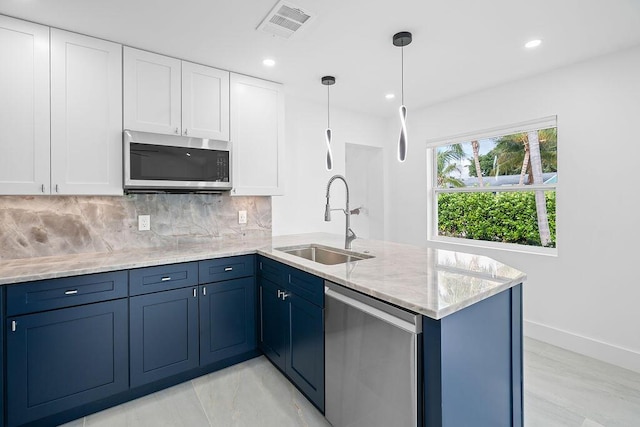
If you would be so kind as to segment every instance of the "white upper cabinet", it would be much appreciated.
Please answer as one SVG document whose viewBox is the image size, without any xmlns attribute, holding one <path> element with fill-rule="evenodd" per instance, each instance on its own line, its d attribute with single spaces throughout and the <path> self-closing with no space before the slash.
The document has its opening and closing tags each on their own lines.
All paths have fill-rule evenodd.
<svg viewBox="0 0 640 427">
<path fill-rule="evenodd" d="M 51 176 L 52 194 L 123 195 L 122 178 L 122 47 L 118 44 L 51 28 Z"/>
<path fill-rule="evenodd" d="M 166 134 L 181 134 L 181 64 L 180 60 L 127 47 L 124 47 L 124 128 L 134 130 Z"/>
<path fill-rule="evenodd" d="M 49 28 L 3 16 L 0 17 L 0 194 L 35 194 L 50 193 L 50 153 L 49 66 Z"/>
<path fill-rule="evenodd" d="M 182 66 L 182 130 L 184 135 L 227 141 L 229 140 L 229 72 L 183 61 Z"/>
<path fill-rule="evenodd" d="M 173 134 L 229 141 L 229 72 L 127 47 L 124 47 L 124 125 L 125 129 L 167 134 Z"/>
<path fill-rule="evenodd" d="M 284 151 L 284 95 L 282 85 L 242 75 L 231 74 L 231 126 L 233 191 L 232 195 L 282 195 L 284 191 L 283 181 Z"/>
</svg>

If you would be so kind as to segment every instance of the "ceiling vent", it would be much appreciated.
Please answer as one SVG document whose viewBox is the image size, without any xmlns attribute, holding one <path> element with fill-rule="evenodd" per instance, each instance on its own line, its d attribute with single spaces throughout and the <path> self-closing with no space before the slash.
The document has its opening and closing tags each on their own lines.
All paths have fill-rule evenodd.
<svg viewBox="0 0 640 427">
<path fill-rule="evenodd" d="M 257 28 L 257 30 L 265 32 L 269 34 L 283 38 L 288 39 L 297 34 L 310 23 L 313 19 L 312 15 L 308 12 L 286 1 L 279 1 L 264 19 Z"/>
</svg>

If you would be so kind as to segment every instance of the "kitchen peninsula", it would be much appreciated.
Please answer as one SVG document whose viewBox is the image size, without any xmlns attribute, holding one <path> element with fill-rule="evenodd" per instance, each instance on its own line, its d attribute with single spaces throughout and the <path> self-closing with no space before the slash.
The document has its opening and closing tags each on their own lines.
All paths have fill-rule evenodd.
<svg viewBox="0 0 640 427">
<path fill-rule="evenodd" d="M 417 421 L 423 426 L 522 426 L 522 284 L 526 277 L 522 272 L 484 256 L 371 240 L 355 239 L 352 250 L 373 258 L 327 266 L 277 249 L 312 243 L 337 248 L 342 248 L 344 237 L 335 235 L 315 233 L 254 239 L 222 239 L 209 245 L 186 245 L 182 247 L 12 260 L 0 262 L 0 283 L 2 287 L 5 346 L 6 364 L 21 363 L 24 370 L 7 369 L 4 420 L 11 426 L 34 422 L 53 424 L 76 418 L 259 355 L 264 348 L 261 320 L 263 316 L 261 278 L 267 275 L 260 260 L 277 263 L 296 277 L 331 282 L 403 310 L 422 316 L 422 344 L 419 352 L 422 369 L 416 383 L 420 385 Z M 132 331 L 129 340 L 114 344 L 132 348 L 121 353 L 126 358 L 130 351 L 132 360 L 118 360 L 123 364 L 122 384 L 107 394 L 76 403 L 56 405 L 66 396 L 87 390 L 34 390 L 39 380 L 25 374 L 29 368 L 15 358 L 17 353 L 29 351 L 28 342 L 12 339 L 32 317 L 120 302 L 143 301 L 141 314 L 130 313 L 122 317 L 120 327 L 133 331 L 137 316 L 146 316 L 151 304 L 142 299 L 184 289 L 186 300 L 200 300 L 200 316 L 205 308 L 222 309 L 221 305 L 203 303 L 204 296 L 215 295 L 217 287 L 232 283 L 244 286 L 228 289 L 247 310 L 208 315 L 213 319 L 231 322 L 245 340 L 230 354 L 231 345 L 222 347 L 209 343 L 216 360 L 204 366 L 202 317 L 200 321 L 200 358 L 196 353 L 194 363 L 180 372 L 134 383 L 136 336 Z M 119 286 L 122 293 L 110 297 L 108 302 L 94 303 L 89 299 L 77 308 L 58 304 L 65 298 L 86 298 Z M 120 278 L 109 277 L 83 294 L 82 286 L 66 285 L 63 281 L 100 274 L 122 274 Z M 164 292 L 136 290 L 136 286 L 175 283 L 184 283 Z M 56 303 L 48 309 L 27 308 L 47 301 Z M 281 369 L 308 397 L 313 393 L 296 383 L 294 376 Z M 47 409 L 41 412 L 31 402 L 38 398 Z M 174 278 L 160 270 L 176 265 Z M 233 314 L 243 317 L 244 323 L 237 327 Z M 198 340 L 197 318 L 194 335 L 189 337 Z M 323 378 L 318 393 L 324 396 Z M 85 388 L 98 378 L 79 385 Z M 324 413 L 322 404 L 310 399 Z M 319 299 L 315 305 L 324 307 Z"/>
</svg>

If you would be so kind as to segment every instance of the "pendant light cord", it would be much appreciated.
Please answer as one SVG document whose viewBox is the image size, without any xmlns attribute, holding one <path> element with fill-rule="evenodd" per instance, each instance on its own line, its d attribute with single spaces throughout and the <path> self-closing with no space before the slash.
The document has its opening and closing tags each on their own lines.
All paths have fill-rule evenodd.
<svg viewBox="0 0 640 427">
<path fill-rule="evenodd" d="M 327 128 L 330 128 L 330 110 L 329 106 L 330 100 L 330 89 L 329 91 L 330 86 L 328 84 L 327 87 L 327 124 Z"/>
<path fill-rule="evenodd" d="M 401 48 L 401 104 L 404 105 L 404 59 L 403 55 L 404 51 L 404 43 Z"/>
</svg>

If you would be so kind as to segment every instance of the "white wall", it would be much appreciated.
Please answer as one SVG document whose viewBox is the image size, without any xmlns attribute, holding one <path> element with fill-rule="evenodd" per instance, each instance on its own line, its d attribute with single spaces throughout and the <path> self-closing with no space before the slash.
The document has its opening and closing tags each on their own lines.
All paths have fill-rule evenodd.
<svg viewBox="0 0 640 427">
<path fill-rule="evenodd" d="M 526 79 L 506 84 L 418 111 L 408 111 L 408 129 L 411 145 L 407 161 L 402 165 L 387 155 L 391 191 L 387 195 L 387 223 L 391 240 L 426 246 L 426 145 L 425 141 L 554 115 L 558 116 L 558 148 L 559 184 L 557 198 L 558 256 L 554 257 L 490 250 L 471 250 L 494 257 L 527 273 L 529 278 L 524 287 L 525 334 L 635 370 L 640 372 L 640 286 L 637 245 L 640 241 L 637 182 L 640 141 L 635 127 L 640 119 L 640 47 Z M 391 119 L 388 126 L 389 142 L 396 143 L 398 125 Z M 448 249 L 470 250 L 461 246 L 433 244 Z M 393 153 L 394 145 L 389 145 L 386 153 Z"/>
<path fill-rule="evenodd" d="M 334 159 L 334 169 L 330 172 L 325 169 L 326 146 L 323 133 L 326 127 L 327 115 L 326 105 L 316 104 L 286 93 L 285 130 L 286 143 L 285 176 L 285 195 L 272 197 L 272 225 L 273 235 L 313 232 L 330 232 L 338 234 L 344 234 L 344 215 L 334 211 L 331 222 L 324 222 L 324 213 L 326 186 L 329 179 L 335 174 L 345 174 L 345 143 L 349 143 L 381 147 L 386 133 L 386 122 L 379 118 L 335 108 L 331 108 L 332 148 Z M 344 208 L 344 186 L 341 181 L 335 181 L 331 190 L 331 205 L 335 208 Z"/>
</svg>

